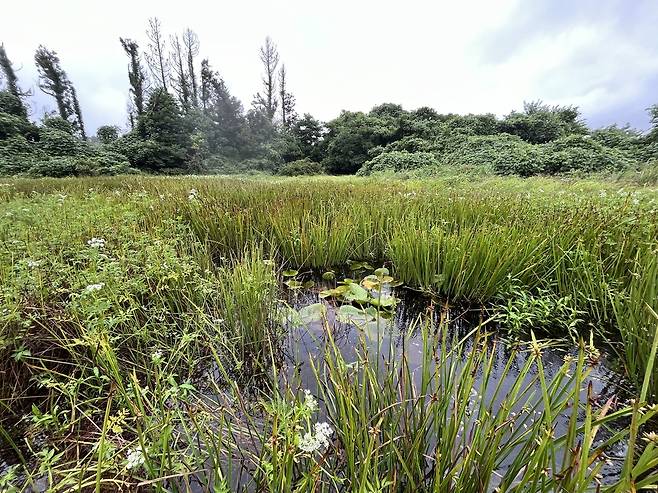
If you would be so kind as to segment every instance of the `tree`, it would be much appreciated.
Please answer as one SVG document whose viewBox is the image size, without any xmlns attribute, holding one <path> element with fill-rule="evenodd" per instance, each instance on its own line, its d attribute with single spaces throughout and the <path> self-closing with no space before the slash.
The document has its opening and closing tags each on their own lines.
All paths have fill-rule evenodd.
<svg viewBox="0 0 658 493">
<path fill-rule="evenodd" d="M 165 172 L 182 172 L 188 167 L 188 156 L 191 146 L 191 131 L 183 117 L 174 97 L 163 88 L 157 88 L 151 94 L 146 105 L 144 113 L 138 120 L 134 134 L 127 140 L 132 140 L 133 147 L 127 150 L 132 164 L 139 168 L 150 171 Z"/>
<path fill-rule="evenodd" d="M 8 91 L 12 94 L 18 98 L 24 95 L 20 90 L 18 86 L 18 80 L 13 68 L 12 64 L 7 55 L 3 44 L 0 44 L 0 69 L 1 69 L 5 79 Z"/>
<path fill-rule="evenodd" d="M 77 129 L 82 139 L 82 140 L 86 140 L 86 134 L 85 130 L 81 111 L 75 88 L 71 84 L 70 89 L 71 99 L 75 117 L 75 124 L 77 125 Z"/>
<path fill-rule="evenodd" d="M 119 127 L 112 125 L 103 125 L 98 128 L 96 134 L 98 140 L 101 144 L 108 145 L 114 142 L 118 139 L 119 135 Z"/>
<path fill-rule="evenodd" d="M 40 45 L 35 54 L 35 60 L 39 75 L 39 88 L 45 93 L 55 98 L 59 114 L 61 118 L 68 121 L 74 113 L 68 93 L 69 93 L 69 82 L 65 73 L 61 68 L 59 59 L 56 52 L 49 50 L 42 45 Z"/>
<path fill-rule="evenodd" d="M 650 141 L 658 143 L 658 104 L 651 106 L 648 110 L 652 127 L 648 135 Z"/>
<path fill-rule="evenodd" d="M 276 71 L 279 61 L 279 55 L 276 46 L 268 35 L 265 40 L 265 44 L 260 49 L 260 59 L 263 65 L 264 73 L 262 80 L 263 86 L 263 92 L 258 92 L 255 96 L 253 104 L 255 109 L 263 112 L 272 123 L 278 104 L 276 87 L 277 83 L 276 78 Z"/>
<path fill-rule="evenodd" d="M 506 116 L 500 124 L 500 131 L 518 136 L 529 143 L 542 144 L 573 134 L 585 134 L 588 130 L 579 118 L 579 110 L 575 107 L 564 107 L 558 106 L 550 107 L 538 101 L 524 103 L 524 109 L 523 113 L 513 112 Z"/>
<path fill-rule="evenodd" d="M 235 157 L 245 150 L 246 145 L 245 138 L 245 128 L 246 124 L 242 105 L 238 99 L 232 96 L 220 75 L 211 69 L 208 60 L 203 60 L 201 74 L 202 111 L 207 123 L 203 129 L 206 134 L 209 153 Z"/>
<path fill-rule="evenodd" d="M 400 129 L 398 120 L 392 117 L 388 109 L 382 112 L 377 111 L 375 115 L 368 115 L 361 112 L 351 112 L 343 111 L 340 116 L 327 124 L 329 131 L 326 137 L 326 156 L 323 163 L 328 171 L 340 174 L 346 174 L 355 173 L 370 157 L 369 152 L 376 147 L 386 145 L 394 140 Z"/>
<path fill-rule="evenodd" d="M 183 44 L 185 48 L 185 52 L 187 57 L 187 70 L 191 88 L 192 106 L 197 107 L 198 105 L 198 87 L 194 64 L 194 59 L 199 53 L 199 43 L 198 36 L 189 28 L 183 32 Z"/>
<path fill-rule="evenodd" d="M 137 117 L 142 116 L 144 109 L 144 102 L 146 86 L 146 77 L 141 64 L 138 45 L 135 41 L 128 39 L 120 38 L 121 45 L 128 56 L 130 60 L 128 70 L 128 74 L 130 86 L 130 93 L 132 96 L 132 101 Z"/>
<path fill-rule="evenodd" d="M 45 93 L 55 98 L 59 114 L 61 118 L 70 122 L 83 139 L 86 138 L 81 112 L 75 89 L 60 65 L 60 61 L 55 51 L 49 50 L 42 45 L 40 45 L 35 54 L 35 60 L 39 75 L 39 88 Z"/>
<path fill-rule="evenodd" d="M 298 142 L 301 151 L 304 157 L 309 158 L 315 161 L 319 162 L 323 159 L 322 152 L 322 145 L 326 128 L 323 123 L 316 119 L 311 115 L 306 113 L 292 125 L 292 132 Z"/>
<path fill-rule="evenodd" d="M 281 109 L 282 123 L 285 128 L 290 128 L 293 122 L 296 120 L 297 116 L 295 110 L 295 97 L 287 90 L 287 86 L 285 65 L 282 65 L 279 74 L 279 92 L 281 104 Z"/>
<path fill-rule="evenodd" d="M 178 36 L 176 35 L 170 37 L 171 50 L 170 62 L 174 75 L 172 78 L 172 86 L 178 97 L 181 106 L 184 112 L 188 112 L 190 108 L 190 101 L 192 90 L 186 70 L 184 58 L 183 47 L 180 42 Z"/>
<path fill-rule="evenodd" d="M 166 54 L 166 47 L 161 28 L 161 23 L 157 17 L 149 18 L 149 27 L 146 32 L 149 40 L 148 47 L 148 51 L 146 55 L 147 64 L 156 82 L 157 87 L 167 90 L 167 83 L 169 76 L 170 69 Z"/>
</svg>

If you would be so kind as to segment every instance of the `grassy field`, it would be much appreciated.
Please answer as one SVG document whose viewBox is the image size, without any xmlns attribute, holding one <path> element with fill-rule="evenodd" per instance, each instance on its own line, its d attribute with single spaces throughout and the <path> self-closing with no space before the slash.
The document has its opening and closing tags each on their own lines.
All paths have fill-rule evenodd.
<svg viewBox="0 0 658 493">
<path fill-rule="evenodd" d="M 658 484 L 658 437 L 655 424 L 658 370 L 654 363 L 658 341 L 658 190 L 608 182 L 451 176 L 445 179 L 419 180 L 328 178 L 291 179 L 222 177 L 0 180 L 0 441 L 0 491 L 346 491 L 527 492 L 638 491 Z M 456 338 L 442 321 L 420 316 L 409 328 L 422 338 L 422 357 L 413 364 L 405 357 L 382 363 L 382 355 L 364 342 L 355 349 L 358 359 L 349 362 L 332 339 L 332 326 L 319 309 L 311 317 L 327 326 L 323 357 L 313 362 L 314 392 L 305 392 L 298 381 L 282 378 L 280 344 L 290 326 L 282 321 L 284 292 L 305 286 L 300 272 L 336 272 L 358 261 L 370 278 L 337 284 L 343 303 L 357 310 L 369 303 L 376 320 L 384 309 L 377 286 L 397 281 L 445 304 L 462 303 L 485 307 L 489 316 L 464 339 Z M 588 383 L 595 353 L 591 340 L 602 345 L 632 389 L 632 400 L 597 402 Z M 490 375 L 499 365 L 492 348 L 515 338 L 501 372 L 510 373 L 520 352 L 528 356 L 510 388 L 502 389 Z M 576 349 L 555 374 L 544 371 L 542 355 L 556 340 L 566 341 Z M 615 460 L 620 466 L 615 478 L 602 479 L 602 469 Z"/>
</svg>

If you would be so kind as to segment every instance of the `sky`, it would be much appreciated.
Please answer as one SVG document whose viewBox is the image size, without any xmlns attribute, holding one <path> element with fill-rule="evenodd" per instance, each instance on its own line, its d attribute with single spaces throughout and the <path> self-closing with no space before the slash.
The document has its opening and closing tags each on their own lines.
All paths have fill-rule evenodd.
<svg viewBox="0 0 658 493">
<path fill-rule="evenodd" d="M 322 120 L 334 119 L 342 110 L 365 111 L 384 102 L 400 103 L 408 110 L 428 105 L 443 113 L 494 113 L 500 116 L 522 108 L 524 101 L 543 100 L 547 104 L 578 105 L 586 122 L 592 127 L 626 123 L 643 130 L 650 125 L 645 109 L 658 101 L 658 0 L 404 0 L 335 0 L 325 3 L 306 0 L 170 1 L 24 0 L 3 5 L 0 21 L 0 39 L 13 62 L 23 89 L 32 89 L 32 117 L 36 119 L 55 107 L 52 99 L 39 91 L 33 55 L 40 43 L 56 51 L 67 74 L 76 87 L 88 135 L 104 124 L 127 125 L 126 108 L 128 97 L 127 61 L 118 37 L 134 38 L 145 49 L 148 18 L 157 15 L 166 34 L 179 33 L 189 27 L 199 35 L 202 57 L 223 77 L 232 93 L 248 107 L 259 88 L 262 68 L 257 53 L 267 34 L 273 38 L 286 69 L 289 87 L 297 99 L 297 113 L 309 113 Z"/>
</svg>

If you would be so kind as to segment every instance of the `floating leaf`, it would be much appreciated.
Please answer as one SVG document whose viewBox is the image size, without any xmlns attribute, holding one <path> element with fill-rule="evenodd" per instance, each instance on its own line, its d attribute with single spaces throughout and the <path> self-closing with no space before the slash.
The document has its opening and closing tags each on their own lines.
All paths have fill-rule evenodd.
<svg viewBox="0 0 658 493">
<path fill-rule="evenodd" d="M 286 270 L 282 272 L 282 275 L 285 277 L 294 277 L 298 275 L 298 270 Z"/>
<path fill-rule="evenodd" d="M 336 318 L 339 322 L 349 324 L 362 325 L 376 320 L 372 314 L 361 308 L 358 308 L 352 305 L 343 305 L 336 311 Z"/>
<path fill-rule="evenodd" d="M 378 278 L 382 278 L 385 276 L 389 276 L 389 271 L 387 268 L 383 267 L 379 268 L 374 271 L 374 275 L 378 277 Z"/>
<path fill-rule="evenodd" d="M 303 288 L 305 289 L 309 289 L 315 286 L 315 282 L 312 280 L 308 280 L 303 283 Z"/>
<path fill-rule="evenodd" d="M 303 287 L 303 284 L 299 281 L 292 279 L 291 279 L 283 283 L 291 289 L 299 289 Z"/>
<path fill-rule="evenodd" d="M 305 324 L 307 324 L 315 322 L 319 322 L 326 318 L 327 311 L 327 307 L 322 303 L 316 303 L 304 307 L 299 310 L 299 314 L 301 321 Z"/>
<path fill-rule="evenodd" d="M 349 287 L 349 292 L 346 292 L 344 295 L 345 300 L 350 301 L 361 303 L 367 303 L 370 297 L 366 289 L 355 283 L 352 283 L 348 285 Z"/>
<path fill-rule="evenodd" d="M 336 276 L 335 277 L 335 273 L 331 271 L 327 271 L 322 274 L 322 279 L 327 281 L 334 280 Z"/>
</svg>

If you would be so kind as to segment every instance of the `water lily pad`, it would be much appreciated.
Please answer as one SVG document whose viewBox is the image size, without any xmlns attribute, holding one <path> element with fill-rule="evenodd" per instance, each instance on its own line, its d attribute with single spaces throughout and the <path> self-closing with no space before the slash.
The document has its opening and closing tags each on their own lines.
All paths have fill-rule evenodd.
<svg viewBox="0 0 658 493">
<path fill-rule="evenodd" d="M 298 270 L 286 270 L 282 272 L 282 275 L 285 277 L 294 277 L 298 275 Z"/>
<path fill-rule="evenodd" d="M 331 271 L 327 271 L 322 274 L 322 279 L 327 281 L 334 280 L 336 276 L 335 277 L 335 273 Z"/>
<path fill-rule="evenodd" d="M 316 303 L 304 307 L 299 310 L 299 316 L 301 320 L 304 324 L 307 324 L 315 322 L 319 322 L 326 318 L 327 311 L 327 307 L 322 303 Z"/>
<path fill-rule="evenodd" d="M 283 283 L 291 289 L 301 289 L 303 286 L 303 284 L 299 281 L 292 279 L 291 279 Z"/>
</svg>

